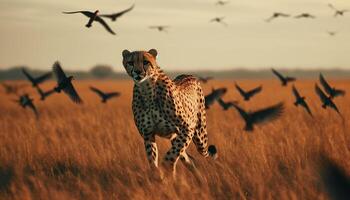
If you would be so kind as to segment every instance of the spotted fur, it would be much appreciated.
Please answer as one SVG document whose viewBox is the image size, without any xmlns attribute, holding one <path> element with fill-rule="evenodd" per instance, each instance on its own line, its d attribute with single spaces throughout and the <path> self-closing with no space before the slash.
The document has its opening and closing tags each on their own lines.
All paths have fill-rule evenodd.
<svg viewBox="0 0 350 200">
<path fill-rule="evenodd" d="M 172 80 L 160 69 L 156 62 L 157 51 L 154 48 L 149 51 L 137 51 L 131 52 L 127 50 L 123 50 L 123 64 L 128 74 L 133 78 L 134 82 L 132 108 L 135 122 L 139 132 L 143 138 L 147 156 L 151 166 L 158 168 L 158 154 L 157 145 L 155 139 L 155 135 L 170 139 L 172 145 L 164 157 L 163 162 L 166 169 L 171 170 L 175 175 L 175 170 L 176 164 L 179 158 L 183 161 L 186 167 L 194 172 L 195 167 L 191 158 L 185 151 L 193 140 L 199 153 L 205 157 L 211 156 L 216 157 L 216 149 L 214 145 L 208 146 L 208 141 L 206 125 L 205 101 L 202 89 L 198 80 L 193 75 L 181 75 Z"/>
</svg>

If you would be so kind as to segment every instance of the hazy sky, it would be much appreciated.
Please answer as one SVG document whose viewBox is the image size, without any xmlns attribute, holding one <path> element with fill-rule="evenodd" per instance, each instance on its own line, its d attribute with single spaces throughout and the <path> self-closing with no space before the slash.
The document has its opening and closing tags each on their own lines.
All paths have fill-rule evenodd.
<svg viewBox="0 0 350 200">
<path fill-rule="evenodd" d="M 136 50 L 147 50 L 151 48 L 157 48 L 159 55 L 158 62 L 163 69 L 170 70 L 178 69 L 205 70 L 230 69 L 240 67 L 252 69 L 257 68 L 275 67 L 280 68 L 299 68 L 314 67 L 331 68 L 336 67 L 350 69 L 350 12 L 343 17 L 334 18 L 332 10 L 326 6 L 329 2 L 341 9 L 350 9 L 350 0 L 231 0 L 227 6 L 215 6 L 216 0 L 65 0 L 0 0 L 0 33 L 0 68 L 5 68 L 16 65 L 26 65 L 33 68 L 50 69 L 55 60 L 60 60 L 64 68 L 87 70 L 96 64 L 105 64 L 112 65 L 117 72 L 123 70 L 121 62 L 121 53 L 123 49 Z M 135 3 L 135 9 L 113 23 L 107 20 L 118 36 L 114 36 L 105 31 L 103 27 L 96 23 L 89 29 L 85 27 L 88 19 L 82 15 L 63 15 L 61 11 L 88 10 L 94 10 L 99 9 L 101 13 L 110 13 L 122 10 Z M 303 12 L 310 12 L 318 17 L 315 19 L 277 19 L 269 24 L 263 21 L 275 11 L 296 14 Z M 168 34 L 149 29 L 149 25 L 171 25 Z M 230 25 L 226 27 L 215 23 L 209 23 L 210 19 L 218 16 L 225 16 L 225 22 Z M 327 35 L 327 30 L 339 32 L 334 38 Z"/>
</svg>

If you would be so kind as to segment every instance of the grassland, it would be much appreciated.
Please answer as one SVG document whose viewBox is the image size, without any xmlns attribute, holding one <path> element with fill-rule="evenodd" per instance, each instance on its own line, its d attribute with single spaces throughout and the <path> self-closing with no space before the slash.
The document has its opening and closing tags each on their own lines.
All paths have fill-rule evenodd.
<svg viewBox="0 0 350 200">
<path fill-rule="evenodd" d="M 34 90 L 27 87 L 26 91 L 34 95 L 41 116 L 37 121 L 30 110 L 24 110 L 11 101 L 16 96 L 8 96 L 0 89 L 0 199 L 167 199 L 328 199 L 319 178 L 316 159 L 317 152 L 324 151 L 350 174 L 350 137 L 349 133 L 350 117 L 349 95 L 335 99 L 344 117 L 344 121 L 332 110 L 323 110 L 317 97 L 314 92 L 314 81 L 297 81 L 296 86 L 307 99 L 314 114 L 313 119 L 301 109 L 293 106 L 293 98 L 290 87 L 282 88 L 276 80 L 236 80 L 245 88 L 250 88 L 263 83 L 263 92 L 255 97 L 249 102 L 243 102 L 233 86 L 233 81 L 213 81 L 203 86 L 207 94 L 211 88 L 225 86 L 229 88 L 229 92 L 225 95 L 224 100 L 239 100 L 241 106 L 252 109 L 259 108 L 284 100 L 286 107 L 284 115 L 274 122 L 257 127 L 253 133 L 247 133 L 242 130 L 244 125 L 237 112 L 232 109 L 225 112 L 216 104 L 207 113 L 209 140 L 218 147 L 219 157 L 216 161 L 203 158 L 196 152 L 193 143 L 188 150 L 196 160 L 196 164 L 207 181 L 202 185 L 198 185 L 190 173 L 179 162 L 178 167 L 178 181 L 161 183 L 152 179 L 144 151 L 143 142 L 135 127 L 131 111 L 132 81 L 76 81 L 77 90 L 85 101 L 83 105 L 75 105 L 63 94 L 56 94 L 41 103 Z M 122 96 L 103 105 L 95 94 L 88 90 L 89 84 L 108 91 L 120 91 Z M 161 138 L 157 138 L 161 155 L 170 147 L 169 142 Z M 330 81 L 338 87 L 346 89 L 350 87 L 350 80 Z M 44 83 L 44 90 L 52 87 L 54 83 Z"/>
</svg>

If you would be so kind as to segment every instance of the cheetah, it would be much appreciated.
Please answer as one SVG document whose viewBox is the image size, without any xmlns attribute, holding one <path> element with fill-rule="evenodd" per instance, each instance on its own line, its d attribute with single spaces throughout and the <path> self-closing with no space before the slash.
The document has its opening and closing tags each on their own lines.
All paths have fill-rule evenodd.
<svg viewBox="0 0 350 200">
<path fill-rule="evenodd" d="M 158 168 L 158 151 L 155 136 L 171 139 L 171 148 L 167 152 L 163 160 L 162 167 L 164 169 L 175 178 L 176 164 L 179 158 L 185 166 L 188 169 L 195 174 L 198 173 L 192 157 L 185 151 L 193 140 L 198 152 L 205 157 L 211 156 L 214 160 L 217 156 L 217 151 L 214 145 L 208 145 L 208 139 L 206 125 L 205 101 L 202 89 L 198 79 L 191 75 L 181 75 L 172 80 L 160 69 L 156 62 L 157 52 L 154 48 L 148 51 L 136 51 L 132 52 L 125 50 L 122 52 L 123 64 L 127 73 L 134 81 L 132 109 L 136 126 L 141 136 L 143 137 L 147 158 L 152 168 L 163 174 L 162 170 Z"/>
</svg>

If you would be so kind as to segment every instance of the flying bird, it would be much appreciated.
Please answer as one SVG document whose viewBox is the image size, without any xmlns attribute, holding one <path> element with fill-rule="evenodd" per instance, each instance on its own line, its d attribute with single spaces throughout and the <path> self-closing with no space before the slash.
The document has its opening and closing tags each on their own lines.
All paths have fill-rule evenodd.
<svg viewBox="0 0 350 200">
<path fill-rule="evenodd" d="M 311 110 L 310 109 L 308 105 L 305 100 L 305 97 L 301 96 L 300 94 L 294 85 L 293 84 L 292 90 L 296 100 L 295 99 L 294 105 L 296 106 L 300 105 L 300 106 L 304 107 L 304 110 L 305 108 L 307 112 L 312 116 Z"/>
<path fill-rule="evenodd" d="M 334 87 L 330 86 L 321 73 L 319 77 L 320 82 L 323 87 L 325 91 L 330 97 L 330 98 L 334 98 L 338 96 L 343 96 L 345 95 L 345 91 L 343 90 L 337 89 Z"/>
<path fill-rule="evenodd" d="M 345 15 L 343 14 L 350 11 L 346 9 L 340 10 L 336 9 L 332 4 L 328 4 L 329 7 L 333 10 L 334 10 L 335 14 L 334 12 L 334 17 L 341 16 Z"/>
<path fill-rule="evenodd" d="M 338 32 L 332 31 L 327 31 L 327 34 L 330 36 L 335 36 L 337 33 Z"/>
<path fill-rule="evenodd" d="M 224 95 L 227 91 L 227 89 L 225 88 L 221 88 L 217 89 L 212 89 L 212 92 L 209 94 L 205 96 L 205 108 L 208 109 L 209 109 L 210 106 L 216 101 Z"/>
<path fill-rule="evenodd" d="M 117 13 L 109 14 L 102 14 L 98 16 L 103 17 L 111 19 L 112 21 L 116 21 L 117 19 L 118 18 L 125 14 L 125 13 L 129 12 L 134 8 L 134 4 L 129 8 L 124 10 Z"/>
<path fill-rule="evenodd" d="M 327 106 L 333 109 L 339 114 L 340 114 L 340 113 L 337 107 L 334 102 L 333 102 L 331 97 L 329 97 L 321 90 L 317 84 L 315 84 L 315 90 L 320 99 L 322 103 L 322 108 L 326 109 Z"/>
<path fill-rule="evenodd" d="M 248 112 L 243 109 L 234 103 L 233 105 L 239 113 L 242 118 L 243 118 L 245 122 L 245 126 L 244 130 L 249 131 L 253 131 L 254 129 L 254 125 L 257 124 L 261 124 L 266 122 L 271 121 L 279 117 L 283 113 L 284 107 L 283 103 L 282 102 L 275 105 L 252 112 Z"/>
<path fill-rule="evenodd" d="M 286 17 L 284 18 L 289 17 L 291 16 L 288 14 L 283 13 L 279 12 L 276 12 L 272 14 L 272 16 L 267 19 L 265 19 L 266 22 L 270 22 L 274 19 L 281 17 Z"/>
<path fill-rule="evenodd" d="M 94 92 L 101 97 L 101 99 L 102 103 L 106 103 L 107 101 L 108 100 L 113 97 L 117 97 L 121 95 L 120 94 L 119 92 L 113 92 L 107 93 L 103 92 L 100 90 L 94 87 L 90 87 L 90 90 Z"/>
<path fill-rule="evenodd" d="M 56 61 L 53 66 L 53 71 L 56 77 L 57 81 L 57 85 L 54 89 L 56 92 L 60 93 L 62 89 L 66 94 L 67 94 L 74 103 L 83 103 L 81 99 L 75 89 L 72 83 L 72 80 L 74 80 L 73 76 L 71 76 L 67 77 L 58 61 Z"/>
<path fill-rule="evenodd" d="M 38 118 L 39 114 L 34 104 L 33 103 L 33 98 L 32 100 L 28 94 L 23 94 L 25 95 L 21 95 L 18 100 L 15 100 L 15 102 L 16 102 L 23 108 L 30 107 L 28 108 L 32 109 L 37 118 Z"/>
<path fill-rule="evenodd" d="M 31 75 L 23 68 L 22 71 L 23 73 L 26 77 L 32 84 L 33 87 L 35 87 L 42 83 L 50 78 L 51 78 L 52 74 L 51 72 L 46 73 L 36 78 L 35 78 Z"/>
<path fill-rule="evenodd" d="M 50 90 L 46 91 L 44 91 L 38 86 L 36 86 L 37 92 L 38 92 L 40 96 L 40 100 L 44 101 L 46 98 L 54 93 L 55 93 L 55 89 Z"/>
<path fill-rule="evenodd" d="M 166 30 L 170 27 L 168 26 L 160 25 L 158 26 L 149 26 L 150 29 L 155 29 L 159 31 L 159 32 L 163 32 L 161 31 L 165 32 L 169 32 Z"/>
<path fill-rule="evenodd" d="M 262 91 L 262 86 L 260 86 L 248 91 L 244 91 L 238 84 L 235 84 L 236 89 L 237 89 L 240 94 L 244 99 L 245 101 L 249 101 L 250 99 L 251 98 L 257 94 Z"/>
<path fill-rule="evenodd" d="M 295 18 L 299 19 L 302 18 L 311 18 L 312 19 L 317 18 L 315 16 L 308 13 L 302 13 L 300 14 L 295 16 Z"/>
<path fill-rule="evenodd" d="M 343 168 L 334 161 L 324 154 L 321 154 L 320 158 L 321 162 L 321 166 L 319 169 L 321 177 L 321 179 L 326 190 L 331 200 L 347 200 L 349 199 L 350 183 L 350 178 L 349 174 L 347 174 L 344 168 Z"/>
<path fill-rule="evenodd" d="M 229 3 L 229 1 L 224 1 L 220 0 L 216 2 L 215 5 L 218 5 L 223 6 Z"/>
<path fill-rule="evenodd" d="M 91 27 L 94 21 L 96 21 L 100 23 L 108 32 L 114 35 L 115 35 L 115 33 L 102 18 L 98 15 L 99 11 L 97 9 L 95 12 L 87 11 L 81 11 L 65 12 L 62 13 L 66 14 L 75 14 L 80 13 L 88 17 L 89 19 L 88 23 L 85 26 L 89 28 Z"/>
<path fill-rule="evenodd" d="M 217 100 L 219 104 L 225 111 L 232 107 L 234 107 L 234 104 L 238 104 L 238 102 L 236 101 L 232 101 L 226 102 L 221 98 L 220 98 Z"/>
<path fill-rule="evenodd" d="M 221 23 L 223 25 L 228 26 L 228 24 L 223 21 L 225 17 L 214 17 L 216 18 L 212 18 L 210 21 L 210 22 L 214 22 Z"/>
<path fill-rule="evenodd" d="M 284 76 L 280 73 L 274 69 L 272 69 L 272 72 L 280 79 L 282 86 L 286 86 L 288 83 L 289 82 L 295 81 L 297 79 L 293 77 Z"/>
<path fill-rule="evenodd" d="M 198 77 L 198 80 L 203 83 L 207 83 L 208 81 L 213 79 L 213 77 Z"/>
</svg>

